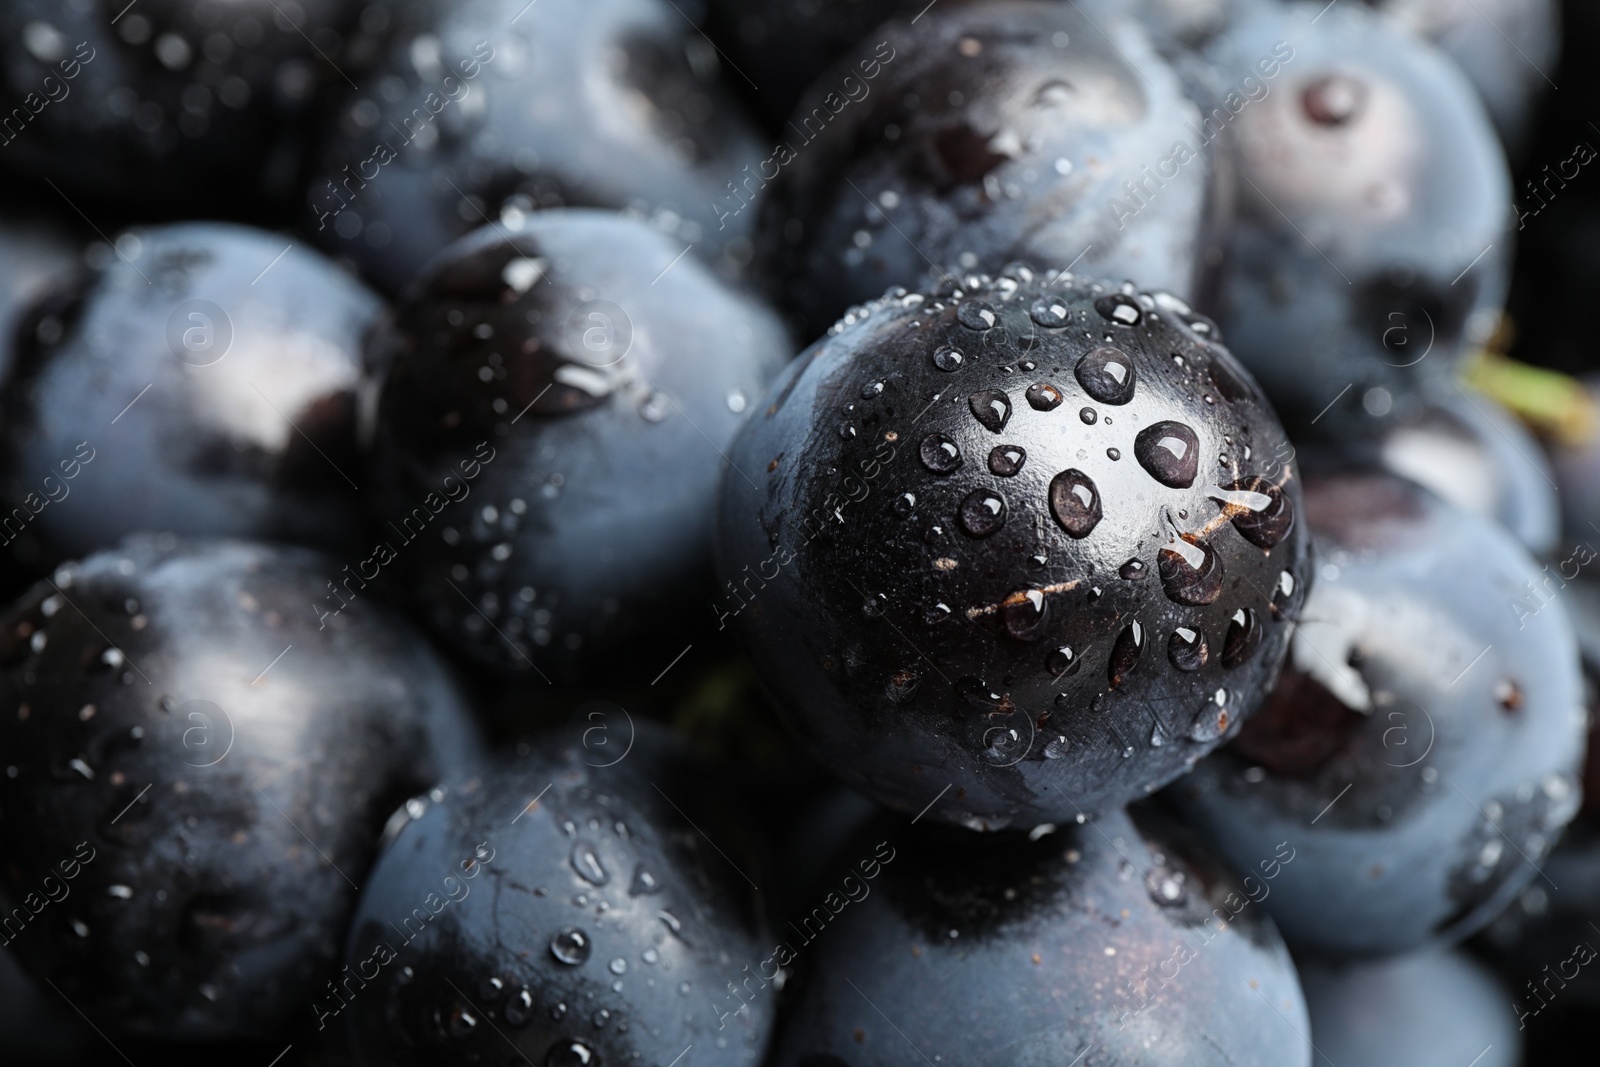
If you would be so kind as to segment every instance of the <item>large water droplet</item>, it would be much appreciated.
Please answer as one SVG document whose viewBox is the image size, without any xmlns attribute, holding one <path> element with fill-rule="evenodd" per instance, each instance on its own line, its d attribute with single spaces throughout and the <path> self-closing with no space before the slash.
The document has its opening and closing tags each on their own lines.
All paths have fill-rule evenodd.
<svg viewBox="0 0 1600 1067">
<path fill-rule="evenodd" d="M 1039 590 L 1030 589 L 1012 593 L 1002 602 L 999 613 L 1006 630 L 1013 638 L 1025 641 L 1034 641 L 1042 637 L 1048 620 L 1049 606 L 1045 595 Z"/>
<path fill-rule="evenodd" d="M 1184 627 L 1177 627 L 1168 640 L 1168 657 L 1173 666 L 1181 671 L 1192 672 L 1200 670 L 1205 664 L 1209 655 L 1209 648 L 1204 633 Z"/>
<path fill-rule="evenodd" d="M 1118 636 L 1113 646 L 1108 663 L 1108 681 L 1112 688 L 1120 688 L 1127 677 L 1136 667 L 1145 645 L 1145 631 L 1140 623 L 1133 621 L 1128 624 Z"/>
<path fill-rule="evenodd" d="M 1101 500 L 1094 482 L 1084 473 L 1075 469 L 1069 469 L 1060 473 L 1052 480 L 1048 494 L 1049 507 L 1058 524 L 1074 539 L 1082 539 L 1091 532 L 1102 518 Z"/>
<path fill-rule="evenodd" d="M 985 428 L 994 433 L 999 433 L 1004 429 L 1012 414 L 1012 406 L 1006 394 L 998 390 L 982 390 L 969 396 L 969 407 L 973 415 Z"/>
<path fill-rule="evenodd" d="M 578 928 L 570 927 L 561 930 L 550 941 L 550 953 L 559 961 L 565 964 L 575 966 L 580 965 L 587 961 L 592 951 L 592 943 L 587 933 Z"/>
<path fill-rule="evenodd" d="M 1094 408 L 1086 406 L 1080 409 L 1080 418 L 1083 423 L 1087 425 L 1091 425 L 1095 424 L 1098 418 L 1098 414 Z"/>
<path fill-rule="evenodd" d="M 1242 537 L 1263 550 L 1271 550 L 1292 530 L 1295 516 L 1291 497 L 1272 481 L 1255 476 L 1250 476 L 1231 483 L 1227 488 L 1213 487 L 1208 494 L 1222 503 L 1224 512 Z"/>
<path fill-rule="evenodd" d="M 601 1061 L 597 1052 L 584 1041 L 576 1039 L 561 1039 L 551 1046 L 544 1059 L 544 1067 L 600 1067 Z"/>
<path fill-rule="evenodd" d="M 1140 560 L 1136 558 L 1130 558 L 1120 566 L 1118 572 L 1120 577 L 1125 580 L 1136 580 L 1142 578 L 1147 570 L 1146 565 Z"/>
<path fill-rule="evenodd" d="M 1105 319 L 1122 326 L 1135 326 L 1141 321 L 1143 312 L 1136 298 L 1123 293 L 1112 293 L 1095 299 L 1095 308 Z"/>
<path fill-rule="evenodd" d="M 1074 370 L 1075 377 L 1087 394 L 1096 401 L 1110 405 L 1124 405 L 1132 399 L 1136 386 L 1136 376 L 1132 360 L 1126 353 L 1114 347 L 1106 346 L 1093 349 L 1079 360 Z"/>
<path fill-rule="evenodd" d="M 919 456 L 924 466 L 930 471 L 936 474 L 949 474 L 960 468 L 964 461 L 958 446 L 949 436 L 939 433 L 931 433 L 923 438 L 919 446 Z"/>
<path fill-rule="evenodd" d="M 1233 669 L 1247 661 L 1262 641 L 1264 628 L 1259 622 L 1254 611 L 1248 608 L 1240 608 L 1232 617 L 1225 639 L 1221 660 L 1223 667 Z"/>
<path fill-rule="evenodd" d="M 1202 606 L 1215 602 L 1222 592 L 1224 576 L 1220 559 L 1210 545 L 1191 534 L 1181 534 L 1171 538 L 1158 554 L 1158 569 L 1164 592 L 1173 602 L 1193 606 Z"/>
<path fill-rule="evenodd" d="M 963 326 L 976 331 L 985 331 L 995 326 L 998 322 L 998 316 L 993 306 L 987 302 L 975 300 L 962 303 L 957 310 L 957 320 Z"/>
<path fill-rule="evenodd" d="M 988 459 L 988 465 L 991 473 L 1003 477 L 1015 476 L 1023 467 L 1027 455 L 1023 448 L 1011 445 L 1000 445 L 991 450 Z"/>
<path fill-rule="evenodd" d="M 1054 296 L 1046 295 L 1035 300 L 1030 307 L 1030 318 L 1039 326 L 1049 328 L 1058 328 L 1067 325 L 1071 320 L 1071 312 L 1065 301 Z"/>
<path fill-rule="evenodd" d="M 527 1025 L 532 1018 L 534 1002 L 531 992 L 525 988 L 518 988 L 507 1000 L 501 1011 L 502 1020 L 511 1027 L 520 1028 Z"/>
<path fill-rule="evenodd" d="M 1198 472 L 1199 442 L 1194 431 L 1185 424 L 1172 421 L 1162 421 L 1146 428 L 1137 435 L 1135 442 L 1135 456 L 1142 467 L 1159 482 L 1171 488 L 1190 488 Z"/>
<path fill-rule="evenodd" d="M 998 531 L 1005 523 L 1007 510 L 1005 500 L 1000 494 L 988 489 L 977 489 L 968 494 L 961 503 L 959 513 L 961 525 L 968 534 L 977 538 L 987 537 Z"/>
<path fill-rule="evenodd" d="M 956 348 L 946 345 L 939 348 L 933 353 L 932 360 L 936 368 L 945 372 L 953 372 L 959 369 L 964 362 L 964 355 Z"/>
<path fill-rule="evenodd" d="M 591 844 L 580 840 L 574 844 L 569 858 L 572 868 L 586 881 L 597 886 L 605 885 L 609 880 L 609 876 L 601 862 L 597 852 Z"/>
<path fill-rule="evenodd" d="M 1038 382 L 1028 387 L 1025 393 L 1026 400 L 1033 409 L 1040 411 L 1051 411 L 1063 402 L 1063 395 L 1058 388 L 1048 382 Z"/>
</svg>

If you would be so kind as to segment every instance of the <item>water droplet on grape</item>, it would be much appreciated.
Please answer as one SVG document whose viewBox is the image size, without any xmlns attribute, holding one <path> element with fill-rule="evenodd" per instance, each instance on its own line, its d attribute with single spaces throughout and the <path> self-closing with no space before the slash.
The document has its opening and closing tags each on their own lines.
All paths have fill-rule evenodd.
<svg viewBox="0 0 1600 1067">
<path fill-rule="evenodd" d="M 998 390 L 982 390 L 969 396 L 969 408 L 976 419 L 990 432 L 999 433 L 1005 428 L 1012 414 L 1012 406 L 1006 394 Z"/>
<path fill-rule="evenodd" d="M 587 961 L 592 951 L 592 943 L 588 935 L 581 929 L 569 927 L 563 929 L 554 936 L 550 943 L 551 954 L 559 961 L 565 964 L 575 966 L 580 965 Z"/>
<path fill-rule="evenodd" d="M 1060 473 L 1052 480 L 1048 493 L 1049 508 L 1058 523 L 1073 539 L 1083 539 L 1092 531 L 1102 518 L 1102 509 L 1097 487 L 1087 475 L 1077 469 L 1069 469 Z"/>
<path fill-rule="evenodd" d="M 1018 640 L 1029 641 L 1037 640 L 1042 636 L 1048 620 L 1048 602 L 1044 594 L 1038 590 L 1029 589 L 1012 593 L 1002 602 L 999 613 L 1003 624 L 1009 635 Z"/>
<path fill-rule="evenodd" d="M 1127 404 L 1135 394 L 1136 376 L 1132 360 L 1126 353 L 1114 347 L 1104 346 L 1093 349 L 1081 358 L 1075 366 L 1074 375 L 1087 394 L 1095 401 L 1110 405 Z"/>
<path fill-rule="evenodd" d="M 1171 488 L 1190 488 L 1198 472 L 1198 440 L 1194 431 L 1186 425 L 1171 421 L 1161 421 L 1139 432 L 1135 441 L 1135 456 L 1142 467 L 1160 483 Z"/>
<path fill-rule="evenodd" d="M 994 491 L 986 489 L 977 489 L 968 494 L 960 504 L 959 517 L 963 528 L 970 535 L 976 538 L 987 537 L 998 531 L 1005 524 L 1007 508 L 1004 498 Z"/>
<path fill-rule="evenodd" d="M 1221 661 L 1224 668 L 1232 669 L 1241 665 L 1253 654 L 1262 641 L 1264 628 L 1258 621 L 1255 612 L 1248 608 L 1242 608 L 1234 612 L 1225 638 Z"/>
<path fill-rule="evenodd" d="M 1040 411 L 1051 411 L 1063 402 L 1063 395 L 1058 388 L 1047 382 L 1038 382 L 1028 387 L 1025 393 L 1026 400 L 1033 409 Z"/>
<path fill-rule="evenodd" d="M 1115 641 L 1108 663 L 1108 680 L 1111 688 L 1120 688 L 1128 675 L 1136 668 L 1145 644 L 1145 632 L 1140 622 L 1132 621 L 1124 628 Z"/>
<path fill-rule="evenodd" d="M 1184 627 L 1177 627 L 1168 640 L 1168 657 L 1173 666 L 1181 671 L 1192 672 L 1200 670 L 1205 664 L 1209 655 L 1209 648 L 1203 633 Z"/>
<path fill-rule="evenodd" d="M 919 457 L 926 468 L 936 474 L 950 474 L 961 467 L 964 460 L 956 443 L 949 436 L 939 433 L 931 433 L 922 439 L 919 446 Z"/>
<path fill-rule="evenodd" d="M 988 465 L 991 473 L 1003 477 L 1015 476 L 1023 467 L 1026 457 L 1025 449 L 1017 446 L 1001 445 L 991 450 L 988 459 Z"/>
</svg>

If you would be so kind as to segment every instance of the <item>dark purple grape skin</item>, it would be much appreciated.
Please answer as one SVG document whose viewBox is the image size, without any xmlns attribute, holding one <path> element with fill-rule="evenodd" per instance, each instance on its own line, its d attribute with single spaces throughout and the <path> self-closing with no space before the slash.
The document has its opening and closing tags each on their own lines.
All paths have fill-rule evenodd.
<svg viewBox="0 0 1600 1067">
<path fill-rule="evenodd" d="M 1223 204 L 1208 191 L 1216 176 L 1210 151 L 1191 130 L 1201 119 L 1171 67 L 1157 55 L 1136 22 L 1119 17 L 1091 20 L 1073 4 L 1028 0 L 1021 2 L 934 7 L 912 23 L 903 17 L 873 32 L 814 84 L 787 125 L 765 193 L 761 235 L 768 276 L 815 334 L 854 304 L 875 298 L 891 285 L 917 287 L 931 271 L 996 271 L 1015 260 L 1043 269 L 1074 265 L 1084 273 L 1192 297 L 1203 246 Z"/>
<path fill-rule="evenodd" d="M 1234 730 L 1272 683 L 1309 575 L 1303 523 L 1267 522 L 1270 550 L 1245 539 L 1250 515 L 1276 499 L 1292 515 L 1298 507 L 1297 474 L 1277 421 L 1246 375 L 1179 300 L 1018 269 L 1008 276 L 929 294 L 893 293 L 844 319 L 782 375 L 736 436 L 722 484 L 717 561 L 727 594 L 713 607 L 722 625 L 736 625 L 789 720 L 824 765 L 879 802 L 913 814 L 934 803 L 927 817 L 987 829 L 1061 821 L 1126 803 L 1173 779 Z M 1189 488 L 1167 488 L 1134 454 L 1142 426 L 1178 419 L 1195 435 L 1199 469 Z M 1086 425 L 1077 412 L 1089 401 L 1073 370 L 1098 347 L 1116 345 L 1137 379 L 1132 397 Z M 1194 672 L 1169 664 L 1169 635 L 1180 626 L 1205 633 L 1212 655 Z M 1005 392 L 1013 413 L 999 435 L 973 415 L 971 397 Z M 982 459 L 1000 439 L 1026 450 L 1027 462 L 1015 475 L 995 476 Z M 1063 325 L 1041 328 L 1029 313 L 1042 294 L 1065 309 Z M 1067 399 L 1042 411 L 1022 398 L 1041 381 Z M 960 308 L 982 305 L 997 321 L 987 330 L 963 325 Z M 957 468 L 921 445 L 937 438 L 968 459 Z M 942 370 L 936 357 L 948 345 L 965 353 L 957 371 Z M 1120 307 L 1138 308 L 1137 325 L 1119 325 Z M 884 382 L 872 401 L 861 400 L 863 383 Z M 974 508 L 993 496 L 1000 508 Z"/>
<path fill-rule="evenodd" d="M 1448 57 L 1359 5 L 1338 4 L 1319 19 L 1314 4 L 1265 5 L 1210 43 L 1204 55 L 1220 71 L 1246 68 L 1283 41 L 1294 51 L 1264 97 L 1246 103 L 1226 125 L 1237 207 L 1222 261 L 1200 306 L 1215 319 L 1240 361 L 1249 367 L 1292 430 L 1363 437 L 1375 421 L 1404 414 L 1430 383 L 1447 383 L 1470 346 L 1487 341 L 1506 293 L 1510 257 L 1511 185 L 1504 153 L 1470 85 Z"/>
<path fill-rule="evenodd" d="M 1289 843 L 1240 877 L 1194 846 L 1193 835 L 1151 811 L 1111 812 L 1086 825 L 1072 823 L 1030 839 L 1017 834 L 981 835 L 882 818 L 837 854 L 834 885 L 852 896 L 835 915 L 802 911 L 783 934 L 798 962 L 771 1067 L 910 1067 L 927 1062 L 992 1067 L 1080 1062 L 1115 1064 L 1229 1064 L 1235 1067 L 1310 1067 L 1313 1061 L 1303 997 L 1287 951 L 1257 900 L 1269 898 L 1273 874 L 1296 863 Z"/>
<path fill-rule="evenodd" d="M 381 308 L 376 295 L 327 258 L 280 235 L 227 223 L 177 223 L 119 234 L 119 252 L 100 246 L 101 266 L 53 287 L 33 305 L 16 333 L 11 376 L 0 389 L 0 466 L 8 509 L 0 519 L 0 532 L 15 556 L 38 572 L 58 561 L 112 545 L 140 530 L 291 541 L 338 550 L 357 544 L 362 521 L 356 408 L 369 380 L 362 363 L 361 347 Z"/>
<path fill-rule="evenodd" d="M 584 669 L 613 670 L 617 651 L 631 643 L 679 649 L 713 621 L 701 606 L 712 596 L 711 536 L 723 453 L 742 416 L 793 351 L 779 319 L 760 302 L 725 285 L 669 239 L 642 223 L 596 209 L 561 209 L 534 213 L 520 228 L 482 227 L 441 254 L 368 347 L 370 360 L 388 372 L 377 404 L 372 511 L 429 621 L 441 637 L 480 664 L 511 677 L 578 680 Z"/>
<path fill-rule="evenodd" d="M 0 722 L 0 848 L 5 849 L 4 894 L 17 903 L 51 890 L 61 898 L 33 916 L 8 948 L 107 1031 L 168 1040 L 267 1038 L 306 1021 L 309 1001 L 333 975 L 344 929 L 386 816 L 400 800 L 465 772 L 482 751 L 463 693 L 419 634 L 371 598 L 358 599 L 323 625 L 310 606 L 339 570 L 333 559 L 304 550 L 230 541 L 184 541 L 162 535 L 132 538 L 119 547 L 58 568 L 0 618 L 0 690 L 10 712 Z M 44 883 L 66 875 L 69 895 Z"/>
<path fill-rule="evenodd" d="M 759 83 L 753 87 L 734 71 L 725 78 L 732 89 L 742 95 L 768 130 L 779 134 L 805 90 L 838 59 L 892 17 L 913 18 L 927 5 L 927 0 L 820 0 L 810 3 L 796 3 L 791 0 L 709 0 L 705 30 L 734 68 Z"/>
<path fill-rule="evenodd" d="M 357 262 L 364 276 L 386 293 L 395 294 L 449 243 L 485 223 L 556 206 L 628 209 L 731 278 L 750 260 L 754 210 L 721 215 L 715 206 L 762 156 L 754 129 L 724 88 L 714 47 L 666 0 L 471 0 L 437 3 L 391 36 L 383 57 L 330 123 L 306 190 L 304 228 L 326 249 Z"/>
<path fill-rule="evenodd" d="M 1380 472 L 1307 476 L 1304 514 L 1318 548 L 1319 572 L 1275 692 L 1232 744 L 1205 760 L 1170 793 L 1192 823 L 1202 828 L 1222 855 L 1239 863 L 1280 838 L 1294 840 L 1301 855 L 1265 904 L 1292 947 L 1336 957 L 1390 953 L 1458 941 L 1480 929 L 1539 876 L 1536 870 L 1578 808 L 1586 722 L 1574 629 L 1561 597 L 1534 593 L 1546 580 L 1524 549 L 1492 522 L 1453 508 L 1414 484 Z"/>
<path fill-rule="evenodd" d="M 1431 949 L 1395 956 L 1338 963 L 1301 956 L 1296 961 L 1320 1061 L 1376 1067 L 1456 1067 L 1479 1058 L 1474 1067 L 1519 1067 L 1524 1061 L 1514 993 L 1483 964 L 1463 951 Z"/>
<path fill-rule="evenodd" d="M 404 1065 L 444 1065 L 506 1062 L 619 1064 L 668 1060 L 692 1044 L 698 1064 L 726 1067 L 760 1062 L 772 1029 L 776 1001 L 769 983 L 752 976 L 742 1011 L 722 1006 L 731 984 L 751 977 L 774 943 L 753 881 L 770 884 L 741 849 L 733 791 L 662 728 L 640 719 L 627 754 L 596 753 L 569 735 L 535 735 L 477 771 L 396 812 L 350 928 L 346 973 L 373 976 L 347 1004 L 329 994 L 316 1002 L 330 1026 L 347 1030 L 357 1061 Z"/>
</svg>

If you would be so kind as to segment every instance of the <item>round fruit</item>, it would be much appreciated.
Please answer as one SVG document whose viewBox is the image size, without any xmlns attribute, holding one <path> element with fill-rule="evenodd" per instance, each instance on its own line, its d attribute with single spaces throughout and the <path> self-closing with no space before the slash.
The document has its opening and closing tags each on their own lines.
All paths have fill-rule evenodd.
<svg viewBox="0 0 1600 1067">
<path fill-rule="evenodd" d="M 785 372 L 736 437 L 723 481 L 718 561 L 726 592 L 715 610 L 740 626 L 765 679 L 824 765 L 884 804 L 941 819 L 986 828 L 1060 821 L 1117 806 L 1169 782 L 1228 735 L 1273 683 L 1309 573 L 1292 452 L 1271 410 L 1204 320 L 1175 298 L 1019 268 L 1000 278 L 977 277 L 927 295 L 896 292 L 846 318 Z"/>
<path fill-rule="evenodd" d="M 1293 840 L 1302 857 L 1280 881 L 1267 905 L 1290 944 L 1336 955 L 1392 953 L 1464 937 L 1485 925 L 1539 875 L 1542 860 L 1578 807 L 1586 718 L 1574 630 L 1562 602 L 1521 547 L 1497 526 L 1448 506 L 1419 487 L 1389 475 L 1357 473 L 1306 480 L 1305 508 L 1321 566 L 1277 689 L 1232 745 L 1200 764 L 1174 791 L 1188 819 L 1204 827 L 1224 856 L 1241 863 L 1279 839 Z"/>
<path fill-rule="evenodd" d="M 1331 963 L 1313 959 L 1296 960 L 1320 1061 L 1337 1064 L 1359 1064 L 1368 1067 L 1521 1067 L 1521 1040 L 1510 993 L 1488 969 L 1461 951 L 1426 950 L 1377 960 Z"/>
<path fill-rule="evenodd" d="M 386 533 L 373 558 L 403 557 L 437 630 L 476 659 L 510 673 L 570 673 L 586 655 L 649 635 L 681 639 L 687 628 L 711 622 L 700 598 L 710 595 L 711 543 L 717 479 L 740 415 L 792 351 L 779 321 L 765 308 L 723 286 L 671 240 L 623 216 L 588 210 L 536 212 L 519 228 L 485 227 L 442 253 L 402 303 L 372 348 L 374 363 L 390 368 L 378 406 L 376 513 Z"/>
<path fill-rule="evenodd" d="M 410 802 L 396 815 L 353 922 L 341 984 L 316 1005 L 324 1023 L 344 1012 L 357 1058 L 396 1065 L 507 1062 L 571 1065 L 667 1062 L 693 1045 L 696 1063 L 730 1067 L 760 1062 L 772 1025 L 773 997 L 764 979 L 752 979 L 742 1001 L 726 990 L 745 980 L 770 945 L 745 861 L 737 865 L 722 848 L 738 850 L 722 826 L 705 771 L 670 744 L 667 735 L 641 722 L 630 751 L 618 758 L 564 745 L 558 736 L 537 738 L 471 779 Z"/>
<path fill-rule="evenodd" d="M 337 573 L 333 561 L 306 551 L 224 541 L 187 543 L 165 536 L 131 539 L 121 547 L 60 568 L 0 618 L 0 763 L 0 841 L 9 949 L 102 1028 L 167 1039 L 193 1040 L 272 1035 L 306 1020 L 310 999 L 328 977 L 384 818 L 400 800 L 467 766 L 479 746 L 462 698 L 440 662 L 414 632 L 370 601 L 358 600 L 320 626 L 310 604 Z"/>
<path fill-rule="evenodd" d="M 1510 182 L 1504 155 L 1479 101 L 1456 66 L 1430 46 L 1359 6 L 1300 4 L 1264 9 L 1238 22 L 1207 48 L 1207 57 L 1221 70 L 1247 68 L 1286 43 L 1293 53 L 1266 95 L 1243 105 L 1226 125 L 1228 142 L 1237 157 L 1235 190 L 1238 208 L 1214 295 L 1205 301 L 1239 359 L 1253 371 L 1287 423 L 1350 436 L 1368 435 L 1371 421 L 1405 409 L 1426 382 L 1448 379 L 1468 345 L 1485 342 L 1497 322 L 1510 258 Z"/>
<path fill-rule="evenodd" d="M 783 295 L 819 330 L 850 306 L 874 298 L 891 285 L 917 286 L 930 269 L 996 271 L 1015 259 L 1043 268 L 1080 264 L 1083 272 L 1189 295 L 1214 171 L 1208 146 L 1193 133 L 1201 116 L 1136 24 L 1122 19 L 1092 21 L 1073 4 L 1031 0 L 931 9 L 914 22 L 894 22 L 869 37 L 817 83 L 803 100 L 773 161 L 777 172 L 762 222 Z"/>
<path fill-rule="evenodd" d="M 2 391 L 4 497 L 14 504 L 0 520 L 0 533 L 21 557 L 40 567 L 117 543 L 130 531 L 165 530 L 188 535 L 244 536 L 342 547 L 360 526 L 355 415 L 363 380 L 360 346 L 380 307 L 374 294 L 326 259 L 273 234 L 228 224 L 184 223 L 122 233 L 113 252 L 101 245 L 103 265 L 80 283 L 60 287 L 34 307 L 18 331 L 14 373 Z"/>
<path fill-rule="evenodd" d="M 558 205 L 627 208 L 675 240 L 674 255 L 691 245 L 702 259 L 732 273 L 749 261 L 754 212 L 735 211 L 732 190 L 762 155 L 754 132 L 717 80 L 718 53 L 671 0 L 472 0 L 437 4 L 432 18 L 395 35 L 387 55 L 342 108 L 306 193 L 306 227 L 324 247 L 352 258 L 378 287 L 398 292 L 437 251 L 475 227 Z"/>
<path fill-rule="evenodd" d="M 1216 863 L 1169 823 L 1120 813 L 1032 837 L 982 837 L 947 828 L 911 827 L 886 819 L 842 854 L 852 865 L 833 891 L 790 922 L 777 959 L 798 959 L 799 987 L 783 1021 L 773 1067 L 912 1067 L 943 1063 L 988 1067 L 1023 1064 L 1227 1064 L 1233 1067 L 1311 1067 L 1305 1007 L 1289 956 L 1260 903 L 1272 893 L 1273 877 L 1295 863 L 1292 845 L 1268 851 L 1242 880 Z"/>
</svg>

